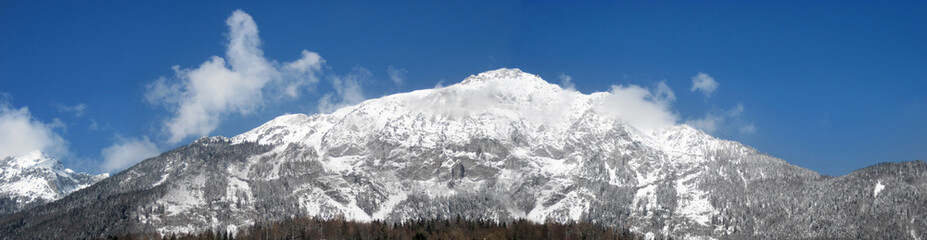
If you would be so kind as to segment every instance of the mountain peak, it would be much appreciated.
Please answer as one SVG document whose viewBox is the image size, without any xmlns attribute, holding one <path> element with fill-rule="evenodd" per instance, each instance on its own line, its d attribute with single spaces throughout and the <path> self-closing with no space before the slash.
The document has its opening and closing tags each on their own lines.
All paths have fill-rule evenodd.
<svg viewBox="0 0 927 240">
<path fill-rule="evenodd" d="M 499 68 L 501 69 L 492 70 L 477 74 L 478 75 L 472 75 L 468 77 L 459 84 L 463 85 L 474 85 L 500 81 L 521 81 L 537 83 L 549 84 L 537 75 L 524 72 L 517 68 Z"/>
<path fill-rule="evenodd" d="M 345 107 L 330 114 L 309 115 L 297 114 L 280 116 L 257 128 L 232 138 L 233 142 L 257 142 L 262 144 L 295 143 L 322 148 L 319 143 L 347 143 L 359 141 L 353 137 L 362 137 L 372 133 L 411 137 L 428 146 L 435 146 L 451 142 L 462 143 L 473 137 L 509 141 L 514 131 L 546 144 L 561 145 L 566 141 L 562 135 L 584 124 L 594 124 L 585 128 L 594 131 L 605 131 L 619 125 L 626 127 L 639 128 L 614 114 L 604 114 L 610 107 L 603 103 L 608 93 L 583 94 L 579 92 L 564 89 L 548 82 L 536 75 L 517 69 L 502 68 L 472 75 L 459 83 L 442 88 L 421 90 L 407 93 L 401 93 L 368 100 L 354 106 Z M 649 139 L 652 130 L 641 128 L 635 136 Z M 645 142 L 655 147 L 661 142 L 654 139 Z"/>
<path fill-rule="evenodd" d="M 586 94 L 565 89 L 517 69 L 499 69 L 478 74 L 451 86 L 397 94 L 369 100 L 326 114 L 281 116 L 232 139 L 219 137 L 201 138 L 193 144 L 146 160 L 92 187 L 77 192 L 57 203 L 0 220 L 0 235 L 39 239 L 88 238 L 156 230 L 162 234 L 221 229 L 233 230 L 262 221 L 273 221 L 294 216 L 329 218 L 340 216 L 347 220 L 397 222 L 427 218 L 459 218 L 499 221 L 526 219 L 537 222 L 589 220 L 603 225 L 629 225 L 632 232 L 691 238 L 903 238 L 910 231 L 927 232 L 923 224 L 909 219 L 923 219 L 923 197 L 910 194 L 927 190 L 904 179 L 923 176 L 923 164 L 893 167 L 887 166 L 833 181 L 733 141 L 720 140 L 688 125 L 670 123 L 651 128 L 639 127 L 652 119 L 628 120 L 624 114 L 638 114 L 617 108 L 611 92 Z M 859 224 L 873 225 L 874 236 L 856 234 Z M 818 219 L 834 219 L 835 225 L 814 225 Z M 82 232 L 42 231 L 51 226 Z M 859 206 L 867 206 L 869 212 L 858 214 Z M 43 172 L 15 179 L 34 179 Z M 897 169 L 908 169 L 907 174 L 895 174 Z M 632 105 L 637 103 L 617 101 L 617 105 Z M 763 229 L 785 229 L 781 233 Z"/>
<path fill-rule="evenodd" d="M 34 151 L 18 156 L 11 156 L 1 159 L 0 160 L 3 164 L 7 164 L 17 168 L 31 168 L 37 166 L 52 166 L 60 163 L 55 159 L 50 157 L 44 153 L 40 151 Z"/>
<path fill-rule="evenodd" d="M 552 104 L 566 104 L 575 100 L 585 98 L 564 89 L 557 85 L 548 82 L 537 75 L 524 72 L 519 69 L 502 68 L 495 70 L 487 71 L 476 75 L 472 75 L 461 82 L 433 92 L 430 97 L 440 101 L 460 100 L 459 105 L 471 105 L 475 103 L 484 103 L 479 107 L 465 112 L 472 114 L 480 115 L 486 107 L 501 107 L 508 109 L 512 107 L 519 108 L 535 108 Z M 448 106 L 452 108 L 457 106 Z"/>
<path fill-rule="evenodd" d="M 107 177 L 107 174 L 99 175 L 92 175 L 84 173 L 79 173 L 65 167 L 56 159 L 51 157 L 40 151 L 34 151 L 18 156 L 12 156 L 0 159 L 0 215 L 39 204 L 56 200 L 74 191 L 81 189 Z"/>
</svg>

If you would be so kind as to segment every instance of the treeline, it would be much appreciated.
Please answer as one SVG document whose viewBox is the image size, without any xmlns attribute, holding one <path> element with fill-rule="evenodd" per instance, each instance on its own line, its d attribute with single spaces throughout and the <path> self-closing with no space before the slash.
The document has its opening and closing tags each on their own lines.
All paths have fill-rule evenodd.
<svg viewBox="0 0 927 240">
<path fill-rule="evenodd" d="M 199 233 L 162 236 L 156 234 L 137 234 L 108 238 L 112 239 L 169 239 L 192 240 L 207 239 L 211 240 L 242 239 L 354 239 L 362 240 L 399 239 L 560 239 L 642 239 L 641 236 L 633 234 L 627 229 L 616 229 L 585 222 L 563 223 L 550 223 L 539 224 L 524 220 L 499 223 L 492 221 L 456 219 L 426 220 L 418 220 L 401 223 L 389 223 L 377 221 L 369 222 L 356 222 L 339 219 L 324 220 L 313 218 L 295 218 L 278 222 L 266 223 L 258 223 L 253 226 L 240 229 L 237 233 L 221 231 L 207 231 Z"/>
</svg>

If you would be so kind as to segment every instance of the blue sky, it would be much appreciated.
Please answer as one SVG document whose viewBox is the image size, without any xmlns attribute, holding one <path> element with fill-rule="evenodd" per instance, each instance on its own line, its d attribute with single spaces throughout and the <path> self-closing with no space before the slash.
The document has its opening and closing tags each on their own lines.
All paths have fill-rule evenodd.
<svg viewBox="0 0 927 240">
<path fill-rule="evenodd" d="M 251 2 L 192 3 L 186 2 L 20 2 L 2 1 L 0 7 L 0 111 L 8 122 L 23 123 L 46 135 L 33 144 L 58 155 L 68 168 L 90 172 L 113 171 L 125 166 L 102 167 L 108 159 L 166 150 L 195 140 L 195 136 L 179 135 L 180 141 L 164 130 L 165 123 L 178 115 L 170 97 L 151 101 L 151 86 L 160 79 L 176 80 L 175 65 L 181 71 L 195 69 L 214 56 L 225 57 L 230 34 L 226 22 L 237 8 L 247 13 L 257 25 L 264 59 L 281 66 L 304 59 L 303 49 L 325 60 L 308 73 L 319 80 L 302 82 L 296 97 L 265 96 L 259 103 L 225 106 L 209 135 L 235 136 L 283 113 L 315 113 L 326 94 L 336 102 L 350 102 L 352 96 L 338 91 L 351 88 L 363 98 L 457 83 L 469 75 L 501 67 L 520 68 L 558 84 L 565 75 L 582 92 L 606 91 L 615 84 L 653 86 L 663 81 L 676 93 L 673 109 L 684 123 L 711 119 L 715 136 L 739 141 L 792 163 L 829 175 L 839 175 L 879 162 L 927 159 L 927 34 L 927 2 L 793 2 L 786 4 L 754 1 L 676 2 L 626 2 L 498 1 L 455 3 L 402 3 L 314 2 L 268 5 Z M 692 89 L 694 78 L 701 72 L 718 84 L 710 94 Z M 390 69 L 401 74 L 401 85 L 390 77 Z M 22 142 L 7 135 L 5 142 Z M 280 68 L 284 76 L 293 72 Z"/>
</svg>

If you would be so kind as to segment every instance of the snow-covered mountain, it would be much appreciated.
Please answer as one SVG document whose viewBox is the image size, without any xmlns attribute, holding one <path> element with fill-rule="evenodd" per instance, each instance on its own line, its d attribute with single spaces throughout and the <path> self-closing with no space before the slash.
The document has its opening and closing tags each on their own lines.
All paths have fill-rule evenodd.
<svg viewBox="0 0 927 240">
<path fill-rule="evenodd" d="M 47 156 L 39 151 L 34 151 L 25 155 L 0 159 L 0 215 L 8 214 L 26 208 L 57 200 L 72 192 L 88 186 L 108 176 L 109 175 L 94 175 L 83 173 L 79 173 L 63 167 L 59 161 Z"/>
<path fill-rule="evenodd" d="M 136 232 L 187 232 L 208 229 L 231 230 L 258 222 L 294 216 L 342 217 L 357 221 L 464 217 L 473 219 L 555 221 L 582 220 L 623 227 L 652 236 L 778 238 L 923 238 L 927 232 L 927 164 L 920 162 L 881 164 L 836 178 L 822 176 L 733 141 L 717 139 L 691 127 L 663 122 L 659 119 L 626 117 L 635 108 L 615 107 L 615 94 L 606 92 L 586 94 L 564 89 L 516 69 L 500 69 L 473 76 L 456 85 L 387 96 L 340 109 L 330 114 L 281 116 L 261 126 L 233 138 L 215 137 L 201 139 L 148 160 L 56 202 L 0 219 L 0 236 L 25 236 L 37 238 L 95 237 Z"/>
</svg>

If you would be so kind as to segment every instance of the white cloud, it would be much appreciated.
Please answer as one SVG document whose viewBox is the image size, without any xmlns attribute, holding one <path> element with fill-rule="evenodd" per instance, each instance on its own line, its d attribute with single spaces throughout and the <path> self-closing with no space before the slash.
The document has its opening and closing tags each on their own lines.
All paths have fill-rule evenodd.
<svg viewBox="0 0 927 240">
<path fill-rule="evenodd" d="M 478 83 L 477 87 L 469 87 L 458 85 L 435 89 L 435 92 L 420 99 L 406 103 L 417 111 L 434 112 L 453 119 L 471 116 L 479 116 L 486 113 L 495 114 L 536 123 L 540 125 L 561 124 L 570 117 L 568 113 L 576 107 L 585 106 L 590 100 L 595 111 L 608 118 L 617 119 L 645 132 L 676 124 L 678 118 L 670 108 L 675 99 L 672 89 L 664 82 L 660 82 L 650 89 L 635 85 L 613 85 L 610 91 L 585 94 L 575 91 L 558 91 L 553 95 L 542 95 L 536 99 L 531 93 L 523 93 L 518 80 L 506 81 L 488 80 L 490 81 Z M 520 100 L 542 102 L 542 104 L 519 104 Z"/>
<path fill-rule="evenodd" d="M 729 110 L 728 111 L 728 115 L 732 117 L 740 116 L 744 111 L 744 108 L 742 104 L 738 104 L 733 108 Z"/>
<path fill-rule="evenodd" d="M 395 68 L 391 65 L 389 65 L 387 71 L 389 76 L 392 81 L 397 85 L 401 85 L 406 77 L 407 72 L 405 69 L 399 68 L 400 69 Z"/>
<path fill-rule="evenodd" d="M 361 88 L 361 82 L 371 78 L 373 74 L 368 70 L 361 67 L 355 67 L 350 73 L 344 76 L 329 76 L 329 79 L 335 92 L 326 94 L 319 100 L 318 107 L 318 111 L 324 113 L 329 113 L 346 106 L 354 105 L 361 102 L 366 99 Z"/>
<path fill-rule="evenodd" d="M 657 84 L 656 88 L 652 94 L 651 98 L 656 101 L 662 102 L 668 106 L 677 99 L 673 91 L 665 82 L 666 81 L 662 81 Z"/>
<path fill-rule="evenodd" d="M 702 130 L 710 134 L 714 133 L 718 130 L 718 126 L 724 122 L 726 117 L 722 115 L 718 115 L 714 113 L 709 112 L 704 116 L 700 118 L 696 119 L 691 119 L 686 121 L 686 124 L 698 129 Z"/>
<path fill-rule="evenodd" d="M 732 131 L 736 130 L 742 134 L 748 134 L 755 133 L 757 129 L 755 125 L 744 120 L 741 116 L 744 111 L 744 106 L 739 104 L 728 110 L 713 110 L 706 113 L 703 117 L 695 119 L 690 119 L 684 122 L 686 124 L 711 134 L 723 131 Z M 694 77 L 692 77 L 692 84 L 691 91 L 700 91 L 707 99 L 716 91 L 719 85 L 712 77 L 705 73 L 700 72 Z"/>
<path fill-rule="evenodd" d="M 91 124 L 90 122 L 89 129 L 92 130 L 97 130 L 99 129 L 99 125 L 97 121 L 94 119 L 90 119 Z"/>
<path fill-rule="evenodd" d="M 704 94 L 706 98 L 710 97 L 714 91 L 718 88 L 719 85 L 712 77 L 705 73 L 700 72 L 696 76 L 692 77 L 692 82 L 693 84 L 690 90 L 694 91 L 698 90 Z"/>
<path fill-rule="evenodd" d="M 104 159 L 104 162 L 100 169 L 106 172 L 110 172 L 127 168 L 145 159 L 158 155 L 160 152 L 156 145 L 150 141 L 147 137 L 140 138 L 126 139 L 121 137 L 117 137 L 117 141 L 112 145 L 100 151 Z"/>
<path fill-rule="evenodd" d="M 87 105 L 83 103 L 79 103 L 79 104 L 73 106 L 69 106 L 61 105 L 58 106 L 59 112 L 65 112 L 74 114 L 76 117 L 80 117 L 84 114 L 87 109 Z"/>
<path fill-rule="evenodd" d="M 671 105 L 675 100 L 675 96 L 672 90 L 663 82 L 659 82 L 653 91 L 636 85 L 630 85 L 626 86 L 620 85 L 613 86 L 608 95 L 602 98 L 597 107 L 602 112 L 608 115 L 619 118 L 625 121 L 629 124 L 644 131 L 649 131 L 675 124 L 678 118 L 672 111 Z"/>
<path fill-rule="evenodd" d="M 756 126 L 755 125 L 751 123 L 752 124 L 748 124 L 741 126 L 740 131 L 740 133 L 745 134 L 751 134 L 756 132 L 757 130 Z"/>
<path fill-rule="evenodd" d="M 572 81 L 572 77 L 570 75 L 562 74 L 558 77 L 560 78 L 561 82 L 560 86 L 564 89 L 569 90 L 575 90 L 575 85 Z"/>
<path fill-rule="evenodd" d="M 710 111 L 700 118 L 688 120 L 684 123 L 695 128 L 700 129 L 710 134 L 716 133 L 723 130 L 736 129 L 742 134 L 746 134 L 755 133 L 757 129 L 755 125 L 751 123 L 746 123 L 741 116 L 744 111 L 743 104 L 739 104 L 728 110 L 716 110 Z"/>
<path fill-rule="evenodd" d="M 0 130 L 0 158 L 15 156 L 20 156 L 35 151 L 40 151 L 46 154 L 56 157 L 61 157 L 68 154 L 67 146 L 68 144 L 54 129 L 63 125 L 59 120 L 49 124 L 41 122 L 33 118 L 28 108 L 24 107 L 16 109 L 4 98 L 10 98 L 7 96 L 0 96 Z"/>
<path fill-rule="evenodd" d="M 294 98 L 298 98 L 302 87 L 312 86 L 320 81 L 318 75 L 322 70 L 322 66 L 325 62 L 318 53 L 302 50 L 302 57 L 296 61 L 284 65 L 283 71 L 287 76 L 290 81 L 286 82 L 283 90 L 285 95 Z"/>
<path fill-rule="evenodd" d="M 162 129 L 168 136 L 168 142 L 173 144 L 191 136 L 204 136 L 216 129 L 224 117 L 233 113 L 248 114 L 265 104 L 265 95 L 286 96 L 294 98 L 299 97 L 300 88 L 317 83 L 324 60 L 316 53 L 303 50 L 301 58 L 293 62 L 281 64 L 265 59 L 260 48 L 261 42 L 256 24 L 251 16 L 238 9 L 226 21 L 229 28 L 226 58 L 214 56 L 196 68 L 184 70 L 175 65 L 175 81 L 164 77 L 148 85 L 146 99 L 151 103 L 164 105 L 174 115 L 165 121 Z"/>
</svg>

